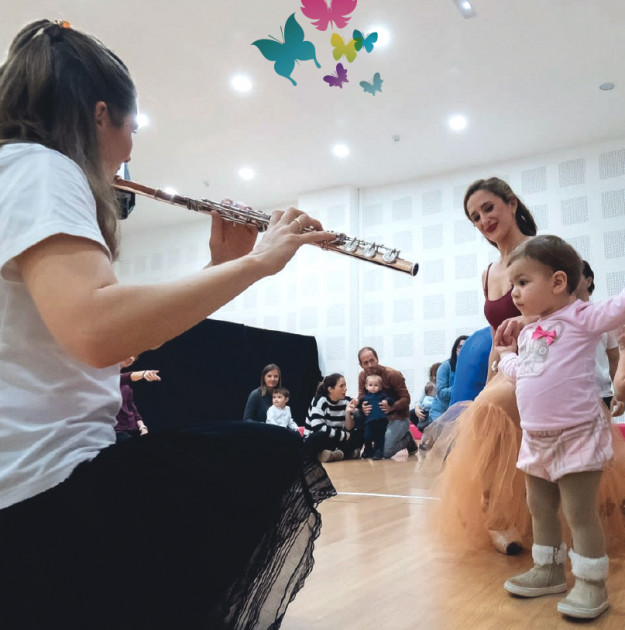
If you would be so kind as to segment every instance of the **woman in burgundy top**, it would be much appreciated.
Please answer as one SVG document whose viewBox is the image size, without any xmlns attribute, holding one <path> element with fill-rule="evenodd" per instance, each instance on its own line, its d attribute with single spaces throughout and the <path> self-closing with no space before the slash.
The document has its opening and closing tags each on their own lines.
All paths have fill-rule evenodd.
<svg viewBox="0 0 625 630">
<path fill-rule="evenodd" d="M 441 498 L 440 507 L 436 512 L 436 526 L 446 541 L 459 543 L 468 548 L 493 545 L 502 553 L 515 553 L 529 543 L 530 523 L 525 498 L 523 473 L 515 469 L 521 436 L 514 385 L 493 369 L 498 357 L 491 349 L 487 385 L 473 402 L 454 405 L 442 418 L 445 427 L 427 457 L 427 469 L 437 468 L 444 461 L 445 465 L 438 481 Z M 494 331 L 506 319 L 520 315 L 511 298 L 511 288 L 507 274 L 507 258 L 519 244 L 536 234 L 536 226 L 531 214 L 506 183 L 498 178 L 475 181 L 467 190 L 464 200 L 465 214 L 485 238 L 498 249 L 499 258 L 484 271 L 482 281 L 485 298 L 484 315 Z M 458 417 L 456 422 L 444 422 L 450 418 Z"/>
</svg>

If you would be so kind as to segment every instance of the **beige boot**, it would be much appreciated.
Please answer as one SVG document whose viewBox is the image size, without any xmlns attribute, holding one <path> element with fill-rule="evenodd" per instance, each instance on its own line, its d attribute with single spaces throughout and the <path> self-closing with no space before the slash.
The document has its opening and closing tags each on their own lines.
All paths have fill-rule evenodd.
<svg viewBox="0 0 625 630">
<path fill-rule="evenodd" d="M 571 550 L 569 554 L 572 564 L 572 571 L 576 578 L 574 587 L 565 599 L 561 600 L 557 607 L 560 613 L 576 618 L 594 619 L 603 613 L 609 606 L 605 581 L 608 575 L 609 560 L 607 555 L 599 558 L 590 558 L 581 556 Z"/>
<path fill-rule="evenodd" d="M 563 564 L 566 557 L 566 545 L 562 542 L 559 547 L 552 547 L 534 544 L 532 548 L 532 554 L 534 562 L 534 567 L 525 573 L 508 579 L 503 587 L 512 594 L 524 597 L 537 597 L 545 595 L 566 592 L 567 588 Z"/>
</svg>

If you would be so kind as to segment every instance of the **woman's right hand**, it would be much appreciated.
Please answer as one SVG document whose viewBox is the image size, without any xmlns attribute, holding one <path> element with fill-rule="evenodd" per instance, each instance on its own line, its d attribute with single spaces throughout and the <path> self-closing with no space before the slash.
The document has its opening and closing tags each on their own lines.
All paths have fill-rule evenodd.
<svg viewBox="0 0 625 630">
<path fill-rule="evenodd" d="M 267 276 L 279 272 L 293 256 L 302 244 L 311 244 L 334 241 L 336 237 L 332 233 L 324 231 L 320 222 L 306 214 L 294 208 L 290 208 L 285 212 L 277 211 L 272 214 L 267 231 L 250 255 L 256 257 L 260 257 L 267 268 Z"/>
</svg>

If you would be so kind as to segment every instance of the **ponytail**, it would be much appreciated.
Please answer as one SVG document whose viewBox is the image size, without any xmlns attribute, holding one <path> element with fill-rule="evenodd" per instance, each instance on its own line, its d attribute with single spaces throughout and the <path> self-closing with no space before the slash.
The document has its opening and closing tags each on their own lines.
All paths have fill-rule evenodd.
<svg viewBox="0 0 625 630">
<path fill-rule="evenodd" d="M 115 192 L 102 166 L 95 121 L 95 104 L 101 101 L 106 103 L 113 124 L 121 127 L 125 116 L 136 112 L 136 90 L 126 67 L 120 59 L 95 38 L 71 28 L 67 22 L 55 23 L 48 20 L 39 20 L 24 27 L 17 35 L 10 46 L 6 61 L 0 68 L 0 142 L 31 142 L 40 144 L 64 154 L 76 163 L 84 172 L 95 200 L 98 224 L 105 241 L 114 259 L 118 251 L 117 214 L 118 204 Z"/>
</svg>

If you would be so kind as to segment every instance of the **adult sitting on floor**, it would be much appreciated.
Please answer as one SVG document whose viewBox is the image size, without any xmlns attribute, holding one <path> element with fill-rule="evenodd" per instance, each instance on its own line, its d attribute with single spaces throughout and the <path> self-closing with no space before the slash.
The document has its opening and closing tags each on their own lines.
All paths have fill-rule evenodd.
<svg viewBox="0 0 625 630">
<path fill-rule="evenodd" d="M 320 461 L 325 463 L 347 459 L 356 459 L 360 457 L 360 453 L 363 443 L 363 431 L 356 427 L 354 415 L 358 401 L 346 396 L 346 380 L 341 374 L 334 373 L 325 377 L 318 387 L 307 414 L 305 422 L 305 448 L 309 452 L 317 455 Z"/>
<path fill-rule="evenodd" d="M 358 354 L 359 363 L 362 368 L 358 378 L 358 396 L 360 400 L 365 394 L 365 383 L 367 375 L 376 374 L 382 376 L 383 390 L 395 401 L 391 406 L 385 401 L 380 404 L 380 408 L 386 414 L 389 421 L 385 434 L 384 447 L 384 458 L 390 458 L 405 447 L 410 455 L 418 452 L 418 447 L 409 430 L 410 424 L 409 413 L 410 397 L 403 374 L 397 370 L 379 364 L 378 355 L 372 347 L 363 347 Z M 365 415 L 370 414 L 371 406 L 364 402 L 362 408 Z"/>
</svg>

